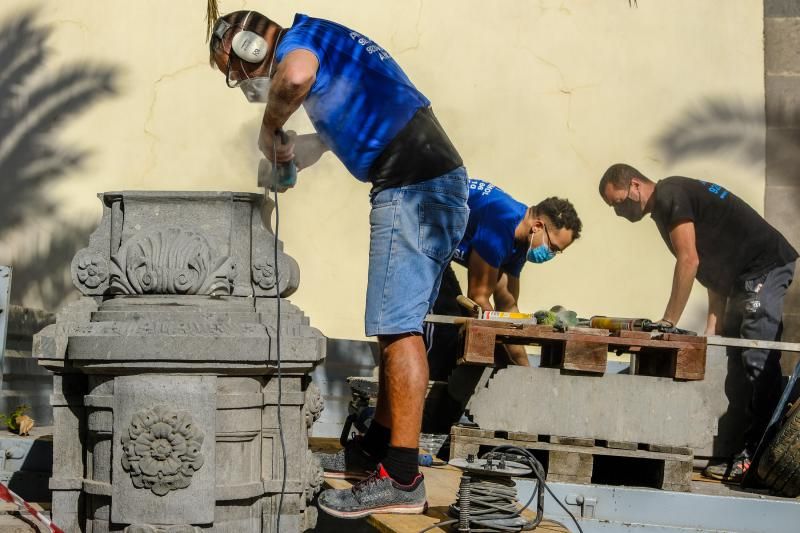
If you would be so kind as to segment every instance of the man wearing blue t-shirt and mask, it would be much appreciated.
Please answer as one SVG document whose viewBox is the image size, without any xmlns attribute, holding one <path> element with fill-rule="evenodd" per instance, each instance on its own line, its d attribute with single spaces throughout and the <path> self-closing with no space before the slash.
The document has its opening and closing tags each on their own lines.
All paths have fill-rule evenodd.
<svg viewBox="0 0 800 533">
<path fill-rule="evenodd" d="M 248 101 L 267 103 L 258 144 L 267 158 L 281 165 L 294 160 L 299 170 L 315 162 L 329 148 L 358 180 L 371 183 L 370 247 L 366 313 L 366 336 L 377 336 L 381 352 L 379 397 L 375 417 L 366 436 L 351 441 L 340 453 L 319 456 L 327 475 L 343 477 L 369 477 L 351 490 L 327 490 L 319 497 L 319 507 L 332 515 L 354 519 L 375 512 L 420 513 L 426 506 L 424 481 L 417 467 L 418 443 L 428 372 L 425 347 L 421 336 L 423 320 L 435 300 L 442 274 L 463 234 L 468 218 L 466 173 L 461 158 L 433 114 L 429 100 L 418 91 L 387 51 L 362 34 L 330 21 L 297 15 L 291 27 L 284 29 L 260 13 L 240 10 L 217 19 L 210 40 L 211 61 L 225 74 L 228 86 L 241 88 Z M 277 132 L 302 103 L 317 133 L 292 138 L 283 145 Z"/>
<path fill-rule="evenodd" d="M 519 312 L 518 305 L 521 271 L 528 262 L 538 264 L 551 260 L 580 237 L 582 224 L 573 206 L 568 200 L 550 197 L 531 207 L 519 202 L 497 186 L 479 179 L 469 179 L 469 204 L 470 212 L 466 231 L 454 254 L 453 261 L 467 268 L 467 296 L 478 304 L 484 310 Z M 451 327 L 438 327 L 428 323 L 426 332 L 431 379 L 445 381 L 454 367 L 459 353 L 457 332 Z M 437 314 L 458 315 L 463 311 L 455 300 L 462 291 L 452 268 L 447 266 L 433 311 Z M 503 345 L 510 363 L 528 367 L 527 353 L 522 345 Z"/>
</svg>

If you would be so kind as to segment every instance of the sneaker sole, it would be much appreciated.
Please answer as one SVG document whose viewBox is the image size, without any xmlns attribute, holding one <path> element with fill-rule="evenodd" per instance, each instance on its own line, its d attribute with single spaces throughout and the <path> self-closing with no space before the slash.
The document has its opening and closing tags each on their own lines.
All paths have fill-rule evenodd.
<svg viewBox="0 0 800 533">
<path fill-rule="evenodd" d="M 707 479 L 722 481 L 726 476 L 723 475 L 725 474 L 719 474 L 708 472 L 701 472 L 701 476 Z"/>
<path fill-rule="evenodd" d="M 322 476 L 326 478 L 337 479 L 343 479 L 362 480 L 367 478 L 369 474 L 365 472 L 344 472 L 328 471 L 324 471 Z"/>
<path fill-rule="evenodd" d="M 374 514 L 386 513 L 393 514 L 423 514 L 427 508 L 427 501 L 421 504 L 391 505 L 356 511 L 340 511 L 329 508 L 323 504 L 318 504 L 320 509 L 335 517 L 347 519 L 356 519 L 365 517 Z"/>
</svg>

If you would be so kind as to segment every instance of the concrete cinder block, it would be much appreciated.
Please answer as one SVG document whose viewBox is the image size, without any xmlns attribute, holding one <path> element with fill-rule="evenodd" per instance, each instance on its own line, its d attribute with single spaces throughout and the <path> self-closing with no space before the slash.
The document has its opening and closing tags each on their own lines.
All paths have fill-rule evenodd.
<svg viewBox="0 0 800 533">
<path fill-rule="evenodd" d="M 792 186 L 785 186 L 781 187 L 767 187 L 765 194 L 765 212 L 766 218 L 796 249 L 800 250 L 800 217 L 797 216 L 798 208 L 800 204 L 800 186 L 796 187 Z"/>
<path fill-rule="evenodd" d="M 768 75 L 800 74 L 800 17 L 796 18 L 766 18 L 764 22 L 765 30 L 765 70 Z"/>
<path fill-rule="evenodd" d="M 781 17 L 800 17 L 800 3 L 796 0 L 764 0 L 764 15 L 766 18 Z"/>
<path fill-rule="evenodd" d="M 703 407 L 705 402 L 699 390 L 691 383 L 676 382 L 668 378 L 608 374 L 595 377 L 563 374 L 557 369 L 511 367 L 500 371 L 492 378 L 486 388 L 477 392 L 467 407 L 480 428 L 520 431 L 527 433 L 669 445 L 698 446 L 710 439 L 716 422 Z"/>
<path fill-rule="evenodd" d="M 786 308 L 783 317 L 783 325 L 784 329 L 783 331 L 782 340 L 788 342 L 800 342 L 800 312 L 786 312 Z M 795 305 L 794 309 L 800 310 Z M 794 294 L 798 294 L 796 290 Z"/>
<path fill-rule="evenodd" d="M 789 128 L 785 127 L 768 127 L 766 131 L 766 189 L 773 187 L 800 187 L 800 129 L 796 127 Z M 792 118 L 784 119 L 788 121 L 800 120 L 800 111 L 798 111 L 797 119 Z"/>
<path fill-rule="evenodd" d="M 691 447 L 699 457 L 724 457 L 740 451 L 747 418 L 745 411 L 749 390 L 741 366 L 735 357 L 729 358 L 724 347 L 709 346 L 705 381 L 680 382 L 665 378 L 619 374 L 592 376 L 563 374 L 557 369 L 511 367 L 499 371 L 471 397 L 467 407 L 475 422 L 483 429 L 617 441 Z"/>
<path fill-rule="evenodd" d="M 767 75 L 765 79 L 766 113 L 767 126 L 781 128 L 800 128 L 800 76 Z"/>
</svg>

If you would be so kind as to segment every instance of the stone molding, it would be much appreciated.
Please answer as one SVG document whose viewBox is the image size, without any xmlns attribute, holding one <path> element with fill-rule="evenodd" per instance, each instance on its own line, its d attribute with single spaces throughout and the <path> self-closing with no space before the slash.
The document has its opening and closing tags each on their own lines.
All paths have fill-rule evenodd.
<svg viewBox="0 0 800 533">
<path fill-rule="evenodd" d="M 231 295 L 232 283 L 236 277 L 236 263 L 228 256 L 222 256 L 213 251 L 203 233 L 178 227 L 163 227 L 140 233 L 125 242 L 111 259 L 110 292 L 124 295 L 138 294 Z M 95 281 L 93 289 L 99 285 L 95 278 L 87 277 L 87 281 Z M 82 276 L 79 270 L 78 279 Z"/>
</svg>

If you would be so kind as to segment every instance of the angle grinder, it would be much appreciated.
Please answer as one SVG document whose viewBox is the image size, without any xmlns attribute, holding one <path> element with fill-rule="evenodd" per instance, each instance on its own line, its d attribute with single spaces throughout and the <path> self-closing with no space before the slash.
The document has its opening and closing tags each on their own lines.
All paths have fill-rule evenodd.
<svg viewBox="0 0 800 533">
<path fill-rule="evenodd" d="M 264 158 L 259 162 L 258 171 L 258 185 L 266 188 L 271 191 L 283 192 L 295 186 L 297 181 L 297 172 L 294 160 L 284 163 L 274 163 Z M 275 133 L 277 143 L 278 139 L 284 146 L 290 142 L 287 134 L 280 127 Z"/>
</svg>

